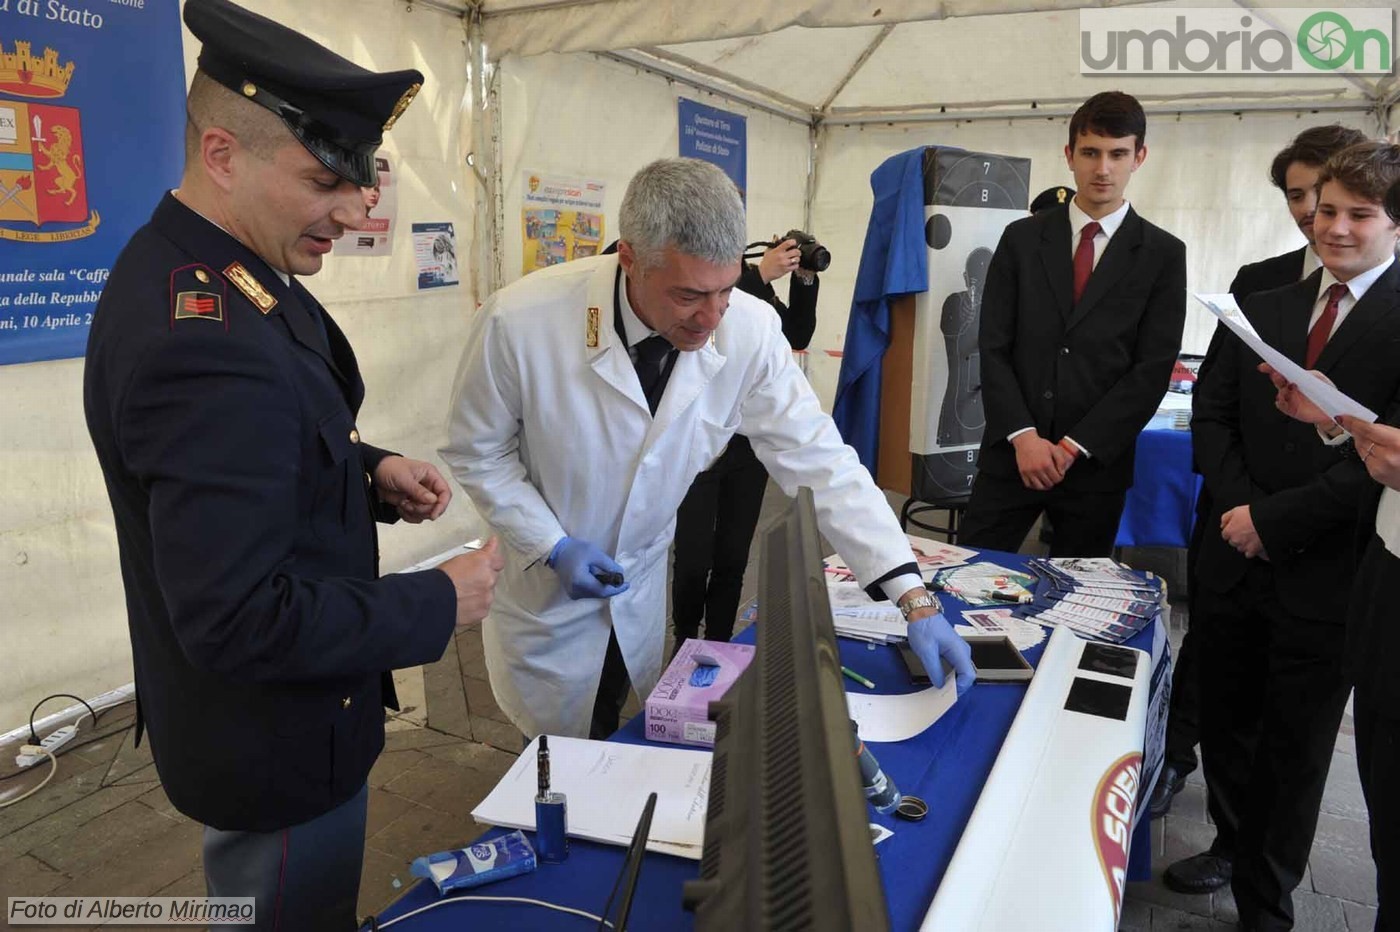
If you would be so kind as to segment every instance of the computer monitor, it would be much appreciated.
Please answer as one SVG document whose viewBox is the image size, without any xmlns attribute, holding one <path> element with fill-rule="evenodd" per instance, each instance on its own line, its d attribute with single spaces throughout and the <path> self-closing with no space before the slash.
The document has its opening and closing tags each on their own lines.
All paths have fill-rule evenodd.
<svg viewBox="0 0 1400 932">
<path fill-rule="evenodd" d="M 700 879 L 685 884 L 684 904 L 695 912 L 698 931 L 739 929 L 878 932 L 889 929 L 887 909 L 875 858 L 822 565 L 822 551 L 812 492 L 804 487 L 783 518 L 761 534 L 758 599 L 757 648 L 754 660 L 724 699 L 711 705 L 710 716 L 717 724 Z"/>
</svg>

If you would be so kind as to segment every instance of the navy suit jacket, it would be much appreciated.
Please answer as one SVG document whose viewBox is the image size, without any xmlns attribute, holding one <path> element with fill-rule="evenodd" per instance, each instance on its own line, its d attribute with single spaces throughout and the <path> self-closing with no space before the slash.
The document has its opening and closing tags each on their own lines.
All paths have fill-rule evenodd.
<svg viewBox="0 0 1400 932">
<path fill-rule="evenodd" d="M 396 702 L 387 670 L 430 662 L 441 655 L 455 625 L 455 587 L 439 570 L 379 578 L 375 521 L 392 515 L 372 500 L 367 476 L 388 453 L 360 442 L 355 419 L 365 391 L 353 353 L 341 330 L 299 282 L 286 283 L 239 242 L 168 195 L 120 254 L 97 307 L 89 339 L 84 384 L 85 414 L 112 504 L 126 595 L 140 722 L 149 734 L 156 767 L 174 807 L 200 822 L 224 830 L 269 831 L 310 820 L 357 794 L 383 745 L 384 705 Z"/>
</svg>

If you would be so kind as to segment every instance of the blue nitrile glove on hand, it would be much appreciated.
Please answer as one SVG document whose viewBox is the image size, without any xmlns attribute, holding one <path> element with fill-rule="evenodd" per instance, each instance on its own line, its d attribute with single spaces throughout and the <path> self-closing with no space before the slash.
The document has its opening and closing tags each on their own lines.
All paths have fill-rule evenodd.
<svg viewBox="0 0 1400 932">
<path fill-rule="evenodd" d="M 618 585 L 611 585 L 600 581 L 595 574 L 616 574 L 621 577 L 622 567 L 593 543 L 565 536 L 555 545 L 546 562 L 556 572 L 569 598 L 575 600 L 589 598 L 607 599 L 629 590 L 630 584 L 624 581 Z"/>
<path fill-rule="evenodd" d="M 957 635 L 941 613 L 911 621 L 908 626 L 908 643 L 923 664 L 934 687 L 943 687 L 945 680 L 943 661 L 947 661 L 953 668 L 958 696 L 962 695 L 974 684 L 976 673 L 972 661 L 970 647 L 964 639 Z"/>
</svg>

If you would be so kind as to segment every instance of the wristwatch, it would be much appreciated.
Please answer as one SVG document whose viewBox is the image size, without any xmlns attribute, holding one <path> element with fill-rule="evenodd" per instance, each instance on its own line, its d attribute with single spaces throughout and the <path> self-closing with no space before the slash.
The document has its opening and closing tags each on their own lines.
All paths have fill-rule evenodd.
<svg viewBox="0 0 1400 932">
<path fill-rule="evenodd" d="M 898 607 L 906 621 L 911 613 L 922 608 L 931 607 L 935 609 L 936 613 L 942 613 L 942 608 L 938 598 L 929 592 L 898 604 Z"/>
</svg>

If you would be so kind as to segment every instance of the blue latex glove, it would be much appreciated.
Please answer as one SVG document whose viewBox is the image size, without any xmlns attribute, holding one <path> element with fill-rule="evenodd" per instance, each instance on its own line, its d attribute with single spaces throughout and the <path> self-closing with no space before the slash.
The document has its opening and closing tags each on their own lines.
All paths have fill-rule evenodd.
<svg viewBox="0 0 1400 932">
<path fill-rule="evenodd" d="M 564 536 L 555 546 L 546 561 L 556 572 L 567 595 L 574 600 L 589 598 L 606 599 L 620 594 L 628 590 L 630 583 L 624 582 L 619 585 L 612 585 L 599 581 L 594 573 L 609 573 L 622 574 L 622 567 L 595 545 L 587 541 Z"/>
<path fill-rule="evenodd" d="M 942 687 L 945 681 L 944 666 L 945 661 L 952 666 L 956 679 L 957 692 L 960 697 L 974 684 L 976 673 L 972 660 L 970 647 L 964 639 L 957 635 L 941 613 L 912 621 L 908 626 L 908 639 L 910 646 L 923 664 L 934 687 Z"/>
</svg>

